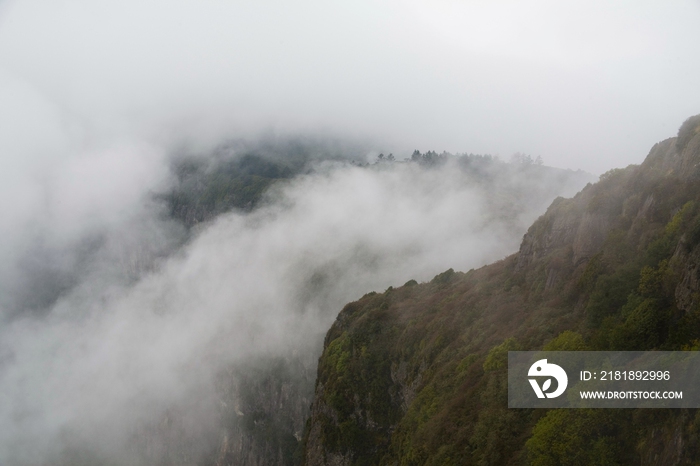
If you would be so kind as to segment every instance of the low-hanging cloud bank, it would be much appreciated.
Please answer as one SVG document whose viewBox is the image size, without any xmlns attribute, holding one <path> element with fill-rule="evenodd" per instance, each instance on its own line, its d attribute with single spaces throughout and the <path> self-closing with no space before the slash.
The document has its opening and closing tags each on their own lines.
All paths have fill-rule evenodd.
<svg viewBox="0 0 700 466">
<path fill-rule="evenodd" d="M 175 407 L 184 421 L 182 437 L 193 440 L 189 455 L 206 454 L 218 440 L 217 413 L 221 401 L 215 386 L 216 375 L 228 367 L 265 357 L 301 357 L 311 362 L 319 355 L 321 338 L 343 304 L 369 291 L 399 285 L 410 279 L 425 280 L 450 267 L 463 270 L 493 261 L 513 252 L 527 227 L 557 194 L 571 195 L 585 183 L 585 177 L 571 175 L 527 180 L 518 169 L 498 171 L 509 165 L 501 164 L 479 184 L 452 163 L 429 170 L 406 162 L 366 168 L 334 163 L 319 166 L 315 172 L 274 187 L 265 206 L 249 214 L 229 213 L 206 225 L 181 249 L 183 231 L 164 217 L 157 205 L 123 204 L 120 216 L 100 223 L 99 236 L 88 253 L 76 254 L 74 246 L 95 237 L 94 221 L 74 221 L 71 241 L 63 241 L 66 232 L 44 233 L 53 250 L 70 260 L 71 283 L 45 308 L 32 301 L 33 311 L 25 314 L 21 298 L 15 299 L 13 313 L 5 316 L 0 332 L 0 464 L 41 464 L 52 458 L 69 462 L 88 452 L 95 461 L 152 462 L 160 453 L 137 446 L 141 428 L 163 422 Z M 526 193 L 519 200 L 511 195 L 515 192 Z"/>
</svg>

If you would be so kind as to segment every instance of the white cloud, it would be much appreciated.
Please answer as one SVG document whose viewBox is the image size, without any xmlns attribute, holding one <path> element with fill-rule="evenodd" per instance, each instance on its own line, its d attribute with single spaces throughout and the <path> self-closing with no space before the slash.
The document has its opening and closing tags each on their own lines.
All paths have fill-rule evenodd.
<svg viewBox="0 0 700 466">
<path fill-rule="evenodd" d="M 468 179 L 454 165 L 425 171 L 412 164 L 397 165 L 392 169 L 331 168 L 302 178 L 284 187 L 278 201 L 251 214 L 227 214 L 199 233 L 183 252 L 159 262 L 133 284 L 115 278 L 130 262 L 115 260 L 124 251 L 139 254 L 140 248 L 167 243 L 168 225 L 130 218 L 108 228 L 102 250 L 81 266 L 88 270 L 43 318 L 17 318 L 0 328 L 3 358 L 0 388 L 0 461 L 16 463 L 26 454 L 29 464 L 71 446 L 87 447 L 121 461 L 129 433 L 144 423 L 159 422 L 168 407 L 178 406 L 192 417 L 195 431 L 215 427 L 216 396 L 212 386 L 216 372 L 233 363 L 257 357 L 297 355 L 310 363 L 316 360 L 323 336 L 343 305 L 369 291 L 399 285 L 410 279 L 426 280 L 449 267 L 466 269 L 487 263 L 515 250 L 525 229 L 554 194 L 566 188 L 570 194 L 581 186 L 546 185 L 540 180 L 511 179 L 504 171 L 486 191 Z M 491 211 L 502 200 L 488 198 L 521 182 L 528 196 L 515 217 Z M 124 246 L 124 235 L 134 238 Z M 196 398 L 199 406 L 188 406 Z"/>
</svg>

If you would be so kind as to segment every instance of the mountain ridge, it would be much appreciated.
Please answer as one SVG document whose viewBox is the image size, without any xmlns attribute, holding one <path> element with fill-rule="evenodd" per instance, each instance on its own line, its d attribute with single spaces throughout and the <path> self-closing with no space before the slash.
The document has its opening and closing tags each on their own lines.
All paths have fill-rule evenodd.
<svg viewBox="0 0 700 466">
<path fill-rule="evenodd" d="M 505 364 L 508 349 L 606 350 L 697 349 L 700 336 L 700 185 L 700 119 L 691 116 L 680 129 L 678 136 L 655 144 L 642 164 L 611 170 L 570 199 L 558 198 L 526 232 L 518 252 L 496 263 L 462 274 L 451 269 L 423 284 L 408 283 L 402 287 L 368 295 L 344 307 L 327 335 L 318 369 L 316 391 L 304 440 L 305 465 L 436 464 L 694 464 L 698 451 L 697 431 L 700 427 L 697 410 L 508 410 Z"/>
</svg>

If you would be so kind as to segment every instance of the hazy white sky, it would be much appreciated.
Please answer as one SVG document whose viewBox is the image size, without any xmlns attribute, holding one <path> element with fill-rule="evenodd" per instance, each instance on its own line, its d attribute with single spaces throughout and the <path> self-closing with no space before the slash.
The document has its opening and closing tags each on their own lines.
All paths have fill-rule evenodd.
<svg viewBox="0 0 700 466">
<path fill-rule="evenodd" d="M 82 151 L 144 141 L 166 146 L 182 138 L 210 141 L 270 130 L 281 132 L 319 132 L 374 140 L 378 149 L 410 151 L 414 148 L 499 154 L 506 159 L 516 151 L 542 156 L 547 164 L 596 172 L 641 161 L 653 143 L 675 134 L 683 119 L 700 112 L 700 27 L 700 0 L 642 1 L 484 1 L 420 0 L 332 2 L 328 1 L 120 0 L 0 0 L 0 136 L 3 161 L 17 158 L 52 159 L 52 152 Z"/>
</svg>

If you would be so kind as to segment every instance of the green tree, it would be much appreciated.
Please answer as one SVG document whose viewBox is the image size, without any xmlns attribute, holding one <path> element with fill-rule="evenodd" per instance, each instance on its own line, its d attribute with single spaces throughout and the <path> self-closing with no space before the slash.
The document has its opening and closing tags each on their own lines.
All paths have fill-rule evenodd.
<svg viewBox="0 0 700 466">
<path fill-rule="evenodd" d="M 579 409 L 581 410 L 551 410 L 534 427 L 532 436 L 526 443 L 529 461 L 532 466 L 608 466 L 626 464 L 632 458 L 626 458 L 626 451 L 622 449 L 617 437 L 619 434 L 617 426 L 620 424 L 610 410 Z"/>
</svg>

